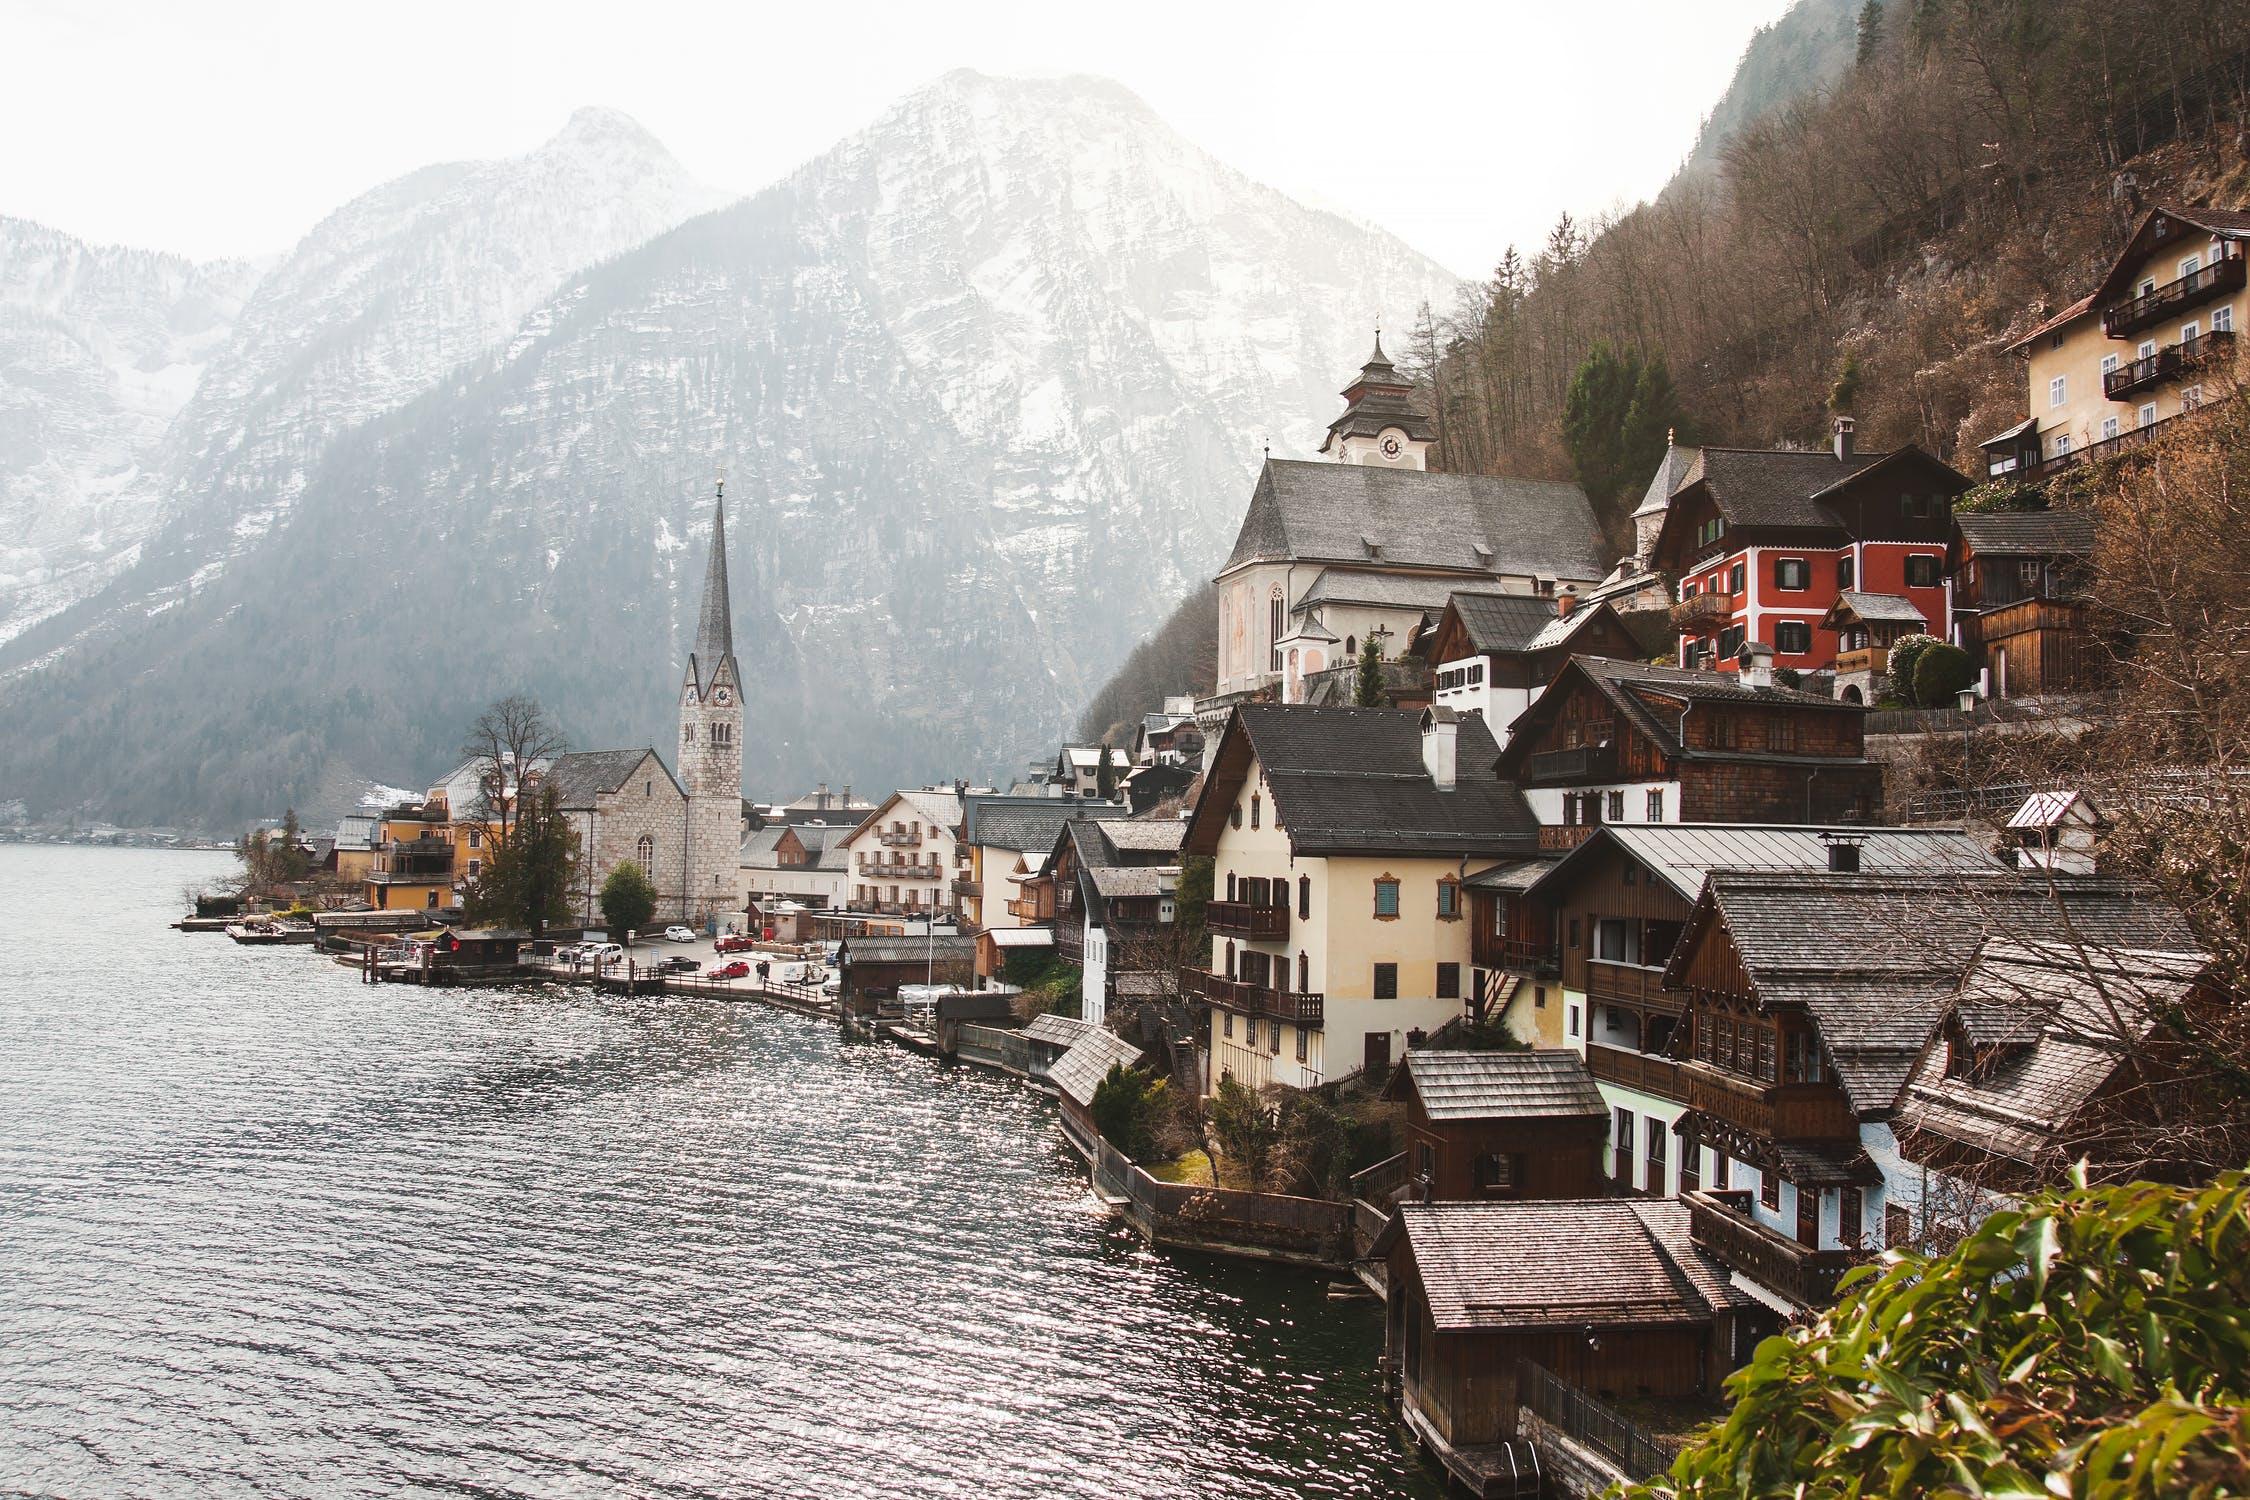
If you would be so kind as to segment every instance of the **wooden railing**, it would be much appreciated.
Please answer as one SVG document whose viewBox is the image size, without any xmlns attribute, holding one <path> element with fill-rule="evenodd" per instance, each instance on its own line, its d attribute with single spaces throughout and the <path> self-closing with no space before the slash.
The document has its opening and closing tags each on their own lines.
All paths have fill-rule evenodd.
<svg viewBox="0 0 2250 1500">
<path fill-rule="evenodd" d="M 1601 960 L 1588 960 L 1585 989 L 1591 999 L 1614 1000 L 1677 1015 L 1683 1009 L 1684 995 L 1666 990 L 1663 985 L 1663 969 Z"/>
<path fill-rule="evenodd" d="M 1859 1126 L 1841 1089 L 1835 1084 L 1769 1084 L 1737 1075 L 1697 1060 L 1678 1065 L 1686 1102 L 1693 1109 L 1770 1140 L 1856 1140 Z"/>
<path fill-rule="evenodd" d="M 955 877 L 951 883 L 951 889 L 958 894 L 969 896 L 981 896 L 981 882 L 972 876 L 962 875 Z"/>
<path fill-rule="evenodd" d="M 2230 330 L 2214 330 L 2122 365 L 2104 375 L 2104 394 L 2112 400 L 2121 400 L 2164 381 L 2178 378 L 2232 350 L 2233 334 Z"/>
<path fill-rule="evenodd" d="M 1596 1079 L 1675 1101 L 1684 1101 L 1686 1096 L 1680 1077 L 1680 1065 L 1668 1058 L 1589 1042 L 1587 1053 L 1589 1070 Z"/>
<path fill-rule="evenodd" d="M 1179 974 L 1182 993 L 1197 995 L 1233 1010 L 1269 1016 L 1318 1028 L 1324 1024 L 1324 994 L 1293 992 L 1231 980 L 1202 969 L 1183 967 Z"/>
<path fill-rule="evenodd" d="M 1864 1258 L 1856 1251 L 1813 1249 L 1753 1220 L 1748 1191 L 1714 1191 L 1684 1192 L 1680 1198 L 1690 1211 L 1690 1239 L 1733 1270 L 1801 1307 L 1818 1308 L 1833 1303 L 1839 1278 Z"/>
<path fill-rule="evenodd" d="M 1211 900 L 1205 904 L 1205 925 L 1209 931 L 1261 940 L 1286 938 L 1289 928 L 1290 912 L 1286 906 L 1275 904 L 1256 904 L 1240 901 Z"/>
<path fill-rule="evenodd" d="M 880 844 L 891 847 L 917 847 L 922 841 L 922 835 L 919 831 L 897 830 L 879 830 L 877 837 Z"/>
<path fill-rule="evenodd" d="M 1839 675 L 1863 672 L 1878 674 L 1887 671 L 1887 647 L 1864 647 L 1838 652 L 1835 661 L 1835 670 Z"/>
<path fill-rule="evenodd" d="M 2245 264 L 2242 255 L 2232 253 L 2179 278 L 2103 310 L 2104 335 L 2114 338 L 2124 337 L 2213 296 L 2241 289 L 2245 286 Z"/>
</svg>

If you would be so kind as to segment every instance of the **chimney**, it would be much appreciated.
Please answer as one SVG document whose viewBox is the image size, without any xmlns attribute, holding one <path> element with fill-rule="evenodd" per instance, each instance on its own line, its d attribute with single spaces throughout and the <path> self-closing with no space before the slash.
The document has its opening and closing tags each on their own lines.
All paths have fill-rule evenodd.
<svg viewBox="0 0 2250 1500">
<path fill-rule="evenodd" d="M 1447 792 L 1454 790 L 1456 783 L 1457 714 L 1452 708 L 1432 707 L 1423 711 L 1421 719 L 1422 754 L 1426 770 L 1437 790 Z"/>
<path fill-rule="evenodd" d="M 1833 873 L 1858 873 L 1861 869 L 1862 840 L 1823 834 L 1823 840 L 1827 848 L 1827 869 Z"/>
<path fill-rule="evenodd" d="M 852 785 L 848 783 L 843 786 L 840 806 L 848 809 L 852 803 Z"/>
<path fill-rule="evenodd" d="M 1774 686 L 1773 648 L 1770 644 L 1752 641 L 1745 644 L 1737 659 L 1739 681 L 1743 686 L 1753 688 L 1768 688 Z"/>
<path fill-rule="evenodd" d="M 824 809 L 829 806 L 829 796 L 827 783 L 823 782 L 818 784 L 816 796 L 816 807 Z"/>
<path fill-rule="evenodd" d="M 1556 615 L 1558 619 L 1567 619 L 1572 613 L 1578 600 L 1574 586 L 1566 582 L 1558 590 L 1556 596 Z"/>
<path fill-rule="evenodd" d="M 1850 460 L 1853 456 L 1853 445 L 1854 421 L 1850 416 L 1837 416 L 1834 422 L 1833 439 L 1835 457 L 1841 462 Z"/>
</svg>

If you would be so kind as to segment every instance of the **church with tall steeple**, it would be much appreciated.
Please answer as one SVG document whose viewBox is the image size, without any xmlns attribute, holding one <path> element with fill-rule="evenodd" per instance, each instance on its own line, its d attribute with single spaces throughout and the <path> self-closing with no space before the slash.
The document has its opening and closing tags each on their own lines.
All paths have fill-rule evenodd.
<svg viewBox="0 0 2250 1500">
<path fill-rule="evenodd" d="M 687 662 L 680 702 L 678 764 L 687 799 L 686 902 L 692 915 L 733 905 L 741 835 L 742 743 L 743 718 L 741 674 L 735 657 L 727 563 L 723 480 L 715 500 L 712 535 L 694 645 Z"/>
</svg>

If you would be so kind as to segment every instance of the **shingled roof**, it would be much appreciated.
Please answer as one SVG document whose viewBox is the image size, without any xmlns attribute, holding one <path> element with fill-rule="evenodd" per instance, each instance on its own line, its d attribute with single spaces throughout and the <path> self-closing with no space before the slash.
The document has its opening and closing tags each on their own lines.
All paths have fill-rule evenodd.
<svg viewBox="0 0 2250 1500">
<path fill-rule="evenodd" d="M 972 796 L 965 800 L 963 841 L 976 845 L 1047 854 L 1064 824 L 1079 820 L 1124 819 L 1129 811 L 1119 803 L 1055 797 L 1024 798 Z"/>
<path fill-rule="evenodd" d="M 1717 1309 L 1745 1304 L 1722 1267 L 1705 1259 L 1688 1237 L 1686 1210 L 1619 1199 L 1402 1203 L 1375 1242 L 1372 1253 L 1386 1256 L 1402 1236 L 1409 1247 L 1432 1320 L 1439 1330 L 1676 1325 L 1706 1322 Z"/>
<path fill-rule="evenodd" d="M 1270 459 L 1264 464 L 1224 573 L 1254 561 L 1305 561 L 1363 565 L 1376 560 L 1397 567 L 1434 568 L 1475 575 L 1539 575 L 1593 582 L 1608 573 L 1607 547 L 1584 491 L 1574 484 L 1327 462 Z"/>
<path fill-rule="evenodd" d="M 1499 751 L 1482 719 L 1473 715 L 1457 723 L 1455 788 L 1439 791 L 1423 762 L 1421 715 L 1405 710 L 1325 708 L 1272 704 L 1238 705 L 1225 731 L 1189 826 L 1188 847 L 1206 853 L 1214 849 L 1236 792 L 1253 756 L 1273 794 L 1274 817 L 1298 855 L 1363 852 L 1497 856 L 1535 851 L 1539 825 L 1517 785 L 1498 779 L 1490 769 Z"/>
<path fill-rule="evenodd" d="M 1486 1120 L 1508 1118 L 1581 1118 L 1604 1122 L 1608 1109 L 1583 1059 L 1568 1048 L 1521 1051 L 1464 1051 L 1417 1048 L 1408 1050 L 1386 1092 L 1386 1098 L 1403 1098 L 1409 1086 L 1432 1121 Z"/>
<path fill-rule="evenodd" d="M 1863 758 L 1806 755 L 1681 745 L 1679 736 L 1680 718 L 1677 707 L 1651 701 L 1792 707 L 1812 711 L 1865 714 L 1864 706 L 1789 688 L 1749 685 L 1739 674 L 1661 666 L 1620 659 L 1580 656 L 1569 659 L 1553 685 L 1510 724 L 1508 748 L 1497 757 L 1500 775 L 1513 775 L 1533 751 L 1539 728 L 1562 711 L 1568 695 L 1560 690 L 1565 675 L 1575 672 L 1587 679 L 1619 712 L 1668 756 L 1692 760 L 1749 760 L 1785 764 L 1853 765 L 1866 763 Z"/>
<path fill-rule="evenodd" d="M 1640 503 L 1633 514 L 1635 518 L 1663 512 L 1668 506 L 1671 495 L 1688 480 L 1701 449 L 1668 444 L 1666 452 L 1654 473 Z"/>
<path fill-rule="evenodd" d="M 1965 972 L 1988 937 L 2053 930 L 2061 902 L 2077 940 L 2096 948 L 2154 947 L 2184 951 L 2194 947 L 2180 914 L 2150 889 L 2121 881 L 2004 870 L 1951 872 L 1942 882 L 1912 874 L 1838 874 L 1825 871 L 1712 871 L 1664 974 L 1666 988 L 1686 988 L 1688 964 L 1704 939 L 1722 924 L 1761 1008 L 1798 1008 L 1812 1017 L 1855 1112 L 1880 1118 L 1892 1109 Z"/>
<path fill-rule="evenodd" d="M 2156 1024 L 2156 1012 L 2185 1002 L 2208 964 L 2202 952 L 2138 949 L 2090 950 L 2072 945 L 1995 938 L 1983 946 L 1955 996 L 1948 1022 L 1971 1047 L 1992 1049 L 1990 1061 L 1972 1070 L 1948 1072 L 1945 1048 L 1933 1048 L 1923 1059 L 1901 1102 L 1901 1123 L 1970 1149 L 2035 1168 L 2056 1168 L 2074 1143 L 2072 1125 Z"/>
<path fill-rule="evenodd" d="M 1062 1094 L 1081 1106 L 1090 1106 L 1095 1091 L 1113 1066 L 1135 1067 L 1142 1056 L 1141 1051 L 1108 1031 L 1094 1028 L 1078 1038 L 1049 1068 L 1048 1078 Z"/>
<path fill-rule="evenodd" d="M 556 791 L 558 806 L 569 811 L 594 808 L 597 796 L 615 793 L 632 777 L 646 759 L 655 759 L 665 778 L 678 790 L 677 780 L 651 748 L 576 752 L 557 757 L 544 773 L 544 785 Z"/>
<path fill-rule="evenodd" d="M 2089 510 L 2048 510 L 2027 512 L 1957 514 L 1954 522 L 1964 544 L 1978 556 L 2033 556 L 2092 557 L 2096 543 L 2096 516 Z"/>
<path fill-rule="evenodd" d="M 1830 844 L 1840 840 L 1855 844 L 1863 873 L 1920 873 L 1930 877 L 1958 870 L 1991 871 L 2005 868 L 1984 844 L 1961 829 L 1936 826 L 1902 827 L 1722 824 L 1617 824 L 1603 824 L 1559 862 L 1543 871 L 1530 889 L 1557 892 L 1611 849 L 1619 850 L 1692 903 L 1712 870 L 1757 871 L 1800 870 L 1827 873 Z"/>
<path fill-rule="evenodd" d="M 1480 655 L 1541 650 L 1565 643 L 1591 620 L 1603 606 L 1574 608 L 1568 616 L 1558 616 L 1554 599 L 1539 596 L 1482 592 L 1454 591 L 1447 605 L 1459 619 L 1472 651 Z"/>
</svg>

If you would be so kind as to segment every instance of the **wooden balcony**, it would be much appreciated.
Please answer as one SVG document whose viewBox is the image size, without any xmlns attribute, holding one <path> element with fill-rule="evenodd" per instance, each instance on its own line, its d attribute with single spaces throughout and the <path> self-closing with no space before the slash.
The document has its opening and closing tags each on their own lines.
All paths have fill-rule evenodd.
<svg viewBox="0 0 2250 1500">
<path fill-rule="evenodd" d="M 1680 1064 L 1664 1057 L 1590 1042 L 1587 1049 L 1588 1067 L 1595 1079 L 1674 1101 L 1684 1101 L 1686 1097 L 1680 1077 Z"/>
<path fill-rule="evenodd" d="M 1614 780 L 1616 776 L 1617 758 L 1615 745 L 1584 745 L 1576 747 L 1536 752 L 1530 757 L 1527 780 L 1535 785 L 1569 782 Z"/>
<path fill-rule="evenodd" d="M 1859 1126 L 1840 1087 L 1833 1084 L 1766 1084 L 1695 1060 L 1678 1065 L 1689 1107 L 1748 1132 L 1774 1140 L 1857 1140 Z"/>
<path fill-rule="evenodd" d="M 1822 1308 L 1834 1303 L 1837 1281 L 1863 1258 L 1858 1252 L 1814 1249 L 1752 1220 L 1748 1190 L 1685 1192 L 1680 1198 L 1690 1211 L 1690 1239 L 1728 1267 L 1802 1308 Z"/>
<path fill-rule="evenodd" d="M 1590 999 L 1599 1002 L 1613 1001 L 1664 1014 L 1678 1015 L 1683 1009 L 1684 995 L 1666 990 L 1662 984 L 1664 969 L 1600 960 L 1589 960 L 1586 966 L 1586 991 Z"/>
<path fill-rule="evenodd" d="M 1214 900 L 1205 904 L 1205 926 L 1211 932 L 1262 940 L 1285 940 L 1289 929 L 1290 913 L 1286 905 L 1255 905 L 1249 902 Z"/>
<path fill-rule="evenodd" d="M 1865 647 L 1838 652 L 1835 662 L 1835 671 L 1840 675 L 1858 673 L 1882 674 L 1887 671 L 1887 647 Z"/>
<path fill-rule="evenodd" d="M 2209 300 L 2240 290 L 2245 286 L 2245 261 L 2240 254 L 2230 254 L 2177 279 L 2103 310 L 2103 327 L 2107 337 L 2123 338 Z"/>
<path fill-rule="evenodd" d="M 1538 845 L 1542 850 L 1570 851 L 1575 849 L 1591 837 L 1595 830 L 1595 825 L 1542 825 L 1539 830 Z"/>
<path fill-rule="evenodd" d="M 956 894 L 973 897 L 981 896 L 981 881 L 967 875 L 961 875 L 954 878 L 950 887 Z"/>
<path fill-rule="evenodd" d="M 1199 995 L 1210 1002 L 1236 1011 L 1269 1016 L 1318 1028 L 1324 1025 L 1324 994 L 1280 990 L 1233 981 L 1201 969 L 1183 967 L 1179 972 L 1182 995 Z"/>
<path fill-rule="evenodd" d="M 919 831 L 899 830 L 880 830 L 877 835 L 879 843 L 887 847 L 918 847 L 922 841 L 922 835 Z"/>
<path fill-rule="evenodd" d="M 1019 897 L 1006 900 L 1004 904 L 1008 914 L 1026 922 L 1046 923 L 1053 920 L 1053 911 L 1036 898 Z"/>
<path fill-rule="evenodd" d="M 1730 623 L 1736 611 L 1737 602 L 1734 594 L 1718 592 L 1704 592 L 1682 599 L 1671 608 L 1671 620 L 1674 628 L 1684 633 L 1696 633 Z"/>
<path fill-rule="evenodd" d="M 2183 378 L 2217 362 L 2232 352 L 2234 336 L 2231 330 L 2218 330 L 2157 350 L 2154 354 L 2124 364 L 2104 376 L 2104 394 L 2111 400 L 2124 401 L 2139 393 L 2166 382 Z"/>
<path fill-rule="evenodd" d="M 1083 967 L 1084 961 L 1084 929 L 1082 924 L 1057 925 L 1054 936 L 1054 952 L 1062 961 Z"/>
<path fill-rule="evenodd" d="M 1557 955 L 1552 938 L 1530 939 L 1501 938 L 1479 931 L 1472 940 L 1472 962 L 1480 967 L 1551 972 L 1557 967 Z"/>
</svg>

